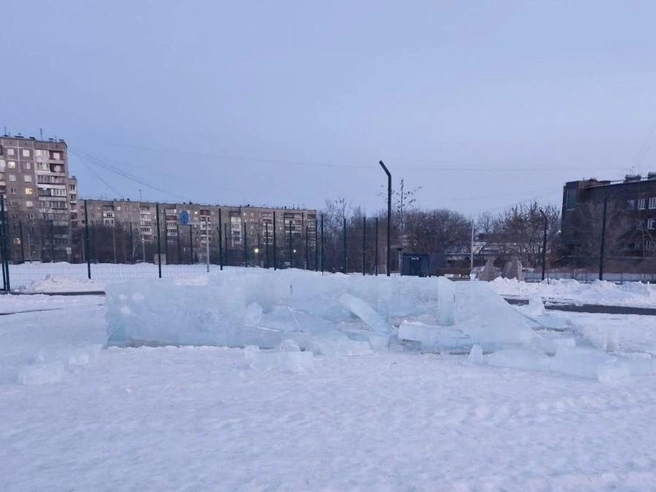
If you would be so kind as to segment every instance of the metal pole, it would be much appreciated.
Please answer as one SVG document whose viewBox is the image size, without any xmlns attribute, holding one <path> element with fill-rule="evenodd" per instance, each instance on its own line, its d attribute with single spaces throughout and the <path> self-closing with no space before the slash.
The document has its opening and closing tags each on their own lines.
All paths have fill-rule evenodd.
<svg viewBox="0 0 656 492">
<path fill-rule="evenodd" d="M 269 222 L 265 223 L 265 247 L 266 265 L 266 269 L 270 268 L 270 262 L 269 241 L 269 230 L 268 223 Z"/>
<path fill-rule="evenodd" d="M 9 249 L 7 244 L 8 236 L 7 213 L 6 213 L 4 197 L 0 197 L 0 214 L 2 218 L 2 224 L 0 224 L 0 233 L 2 236 L 0 246 L 0 252 L 2 255 L 2 266 L 4 290 L 10 291 L 9 260 Z"/>
<path fill-rule="evenodd" d="M 321 226 L 320 224 L 321 232 L 321 251 L 320 256 L 321 270 L 322 274 L 324 273 L 325 261 L 324 250 L 325 246 L 324 239 L 324 217 L 322 213 L 321 218 Z"/>
<path fill-rule="evenodd" d="M 362 275 L 364 276 L 366 273 L 366 216 L 363 216 L 363 220 L 362 249 Z"/>
<path fill-rule="evenodd" d="M 223 270 L 223 255 L 222 232 L 222 213 L 220 207 L 219 209 L 219 224 L 217 228 L 218 230 L 219 252 L 219 260 L 220 270 Z"/>
<path fill-rule="evenodd" d="M 51 234 L 51 261 L 54 263 L 56 259 L 55 256 L 55 241 L 54 224 L 54 220 L 51 220 L 51 224 L 50 230 Z"/>
<path fill-rule="evenodd" d="M 225 251 L 225 261 L 226 265 L 229 265 L 229 258 L 228 239 L 228 223 L 224 224 L 224 231 Z"/>
<path fill-rule="evenodd" d="M 289 251 L 288 255 L 289 259 L 289 267 L 292 268 L 293 266 L 293 257 L 292 253 L 293 253 L 292 232 L 293 223 L 292 219 L 290 219 L 289 224 Z"/>
<path fill-rule="evenodd" d="M 156 219 L 157 241 L 157 245 L 158 267 L 158 276 L 161 280 L 162 276 L 161 250 L 161 243 L 160 222 L 160 218 L 159 203 L 156 203 Z"/>
<path fill-rule="evenodd" d="M 277 246 L 276 221 L 276 213 L 277 212 L 273 211 L 273 262 L 274 272 L 277 268 Z"/>
<path fill-rule="evenodd" d="M 374 271 L 376 277 L 378 275 L 379 253 L 379 218 L 375 216 L 375 262 Z"/>
<path fill-rule="evenodd" d="M 178 265 L 182 263 L 182 254 L 181 241 L 179 223 L 177 223 L 176 226 L 177 249 L 177 263 Z"/>
<path fill-rule="evenodd" d="M 608 196 L 606 196 L 604 200 L 603 211 L 602 225 L 601 238 L 600 252 L 599 267 L 599 281 L 603 280 L 604 265 L 605 243 L 606 222 L 607 218 L 607 208 Z"/>
<path fill-rule="evenodd" d="M 189 229 L 190 249 L 190 265 L 193 265 L 194 259 L 194 255 L 193 234 L 193 224 L 189 223 Z"/>
<path fill-rule="evenodd" d="M 307 224 L 305 227 L 305 242 L 304 246 L 305 252 L 305 269 L 308 270 L 310 269 L 309 262 L 309 227 Z"/>
<path fill-rule="evenodd" d="M 472 220 L 471 234 L 470 253 L 470 270 L 473 269 L 474 257 L 474 220 Z"/>
<path fill-rule="evenodd" d="M 118 263 L 117 258 L 116 237 L 116 225 L 115 222 L 112 228 L 112 236 L 113 256 L 114 264 Z"/>
<path fill-rule="evenodd" d="M 89 225 L 88 216 L 88 209 L 87 202 L 85 199 L 84 203 L 85 223 L 85 243 L 87 266 L 87 273 L 88 279 L 91 279 L 91 270 L 90 247 Z"/>
<path fill-rule="evenodd" d="M 132 222 L 130 222 L 129 225 L 129 237 L 130 257 L 130 261 L 131 263 L 135 263 L 134 244 L 133 231 Z M 88 256 L 88 250 L 87 252 L 87 258 Z"/>
<path fill-rule="evenodd" d="M 315 255 L 314 253 L 315 259 L 315 271 L 319 271 L 319 234 L 318 221 L 315 217 Z"/>
<path fill-rule="evenodd" d="M 392 178 L 391 174 L 385 165 L 382 160 L 378 162 L 382 168 L 387 175 L 388 179 L 388 187 L 387 202 L 388 206 L 387 215 L 387 259 L 386 264 L 387 276 L 390 276 L 391 262 L 391 210 L 392 188 Z"/>
<path fill-rule="evenodd" d="M 19 224 L 19 231 L 21 250 L 21 260 L 23 264 L 25 261 L 25 256 L 24 239 L 22 221 L 20 221 Z"/>
<path fill-rule="evenodd" d="M 169 242 L 168 225 L 166 215 L 166 207 L 164 210 L 164 228 L 165 250 L 165 254 L 167 265 L 171 263 L 169 247 Z"/>
<path fill-rule="evenodd" d="M 248 267 L 248 247 L 247 226 L 245 221 L 243 225 L 244 233 L 244 242 L 243 240 L 244 248 L 244 261 L 245 267 Z"/>
<path fill-rule="evenodd" d="M 542 270 L 541 279 L 543 282 L 545 278 L 546 258 L 547 238 L 548 226 L 548 222 L 547 217 L 544 211 L 541 208 L 540 211 L 544 219 L 544 232 L 543 236 L 542 259 Z"/>
<path fill-rule="evenodd" d="M 346 274 L 347 272 L 347 230 L 346 217 L 343 217 L 343 273 Z"/>
<path fill-rule="evenodd" d="M 207 219 L 206 226 L 206 270 L 208 274 L 210 271 L 210 245 L 211 229 L 209 220 L 209 216 Z"/>
</svg>

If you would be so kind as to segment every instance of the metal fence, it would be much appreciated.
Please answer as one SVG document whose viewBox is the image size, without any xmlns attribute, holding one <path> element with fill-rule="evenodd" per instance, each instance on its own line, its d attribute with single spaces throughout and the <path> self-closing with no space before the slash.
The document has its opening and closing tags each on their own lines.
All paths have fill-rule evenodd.
<svg viewBox="0 0 656 492">
<path fill-rule="evenodd" d="M 54 228 L 32 223 L 28 226 L 11 220 L 2 211 L 2 226 L 0 230 L 0 256 L 2 260 L 3 290 L 16 289 L 49 276 L 106 282 L 119 280 L 194 276 L 231 267 L 256 267 L 274 269 L 298 268 L 306 270 L 370 274 L 385 273 L 387 250 L 384 243 L 385 228 L 379 226 L 379 218 L 360 217 L 330 222 L 321 215 L 310 221 L 290 219 L 292 212 L 272 210 L 270 220 L 232 220 L 219 208 L 210 215 L 190 218 L 183 215 L 169 216 L 166 204 L 153 204 L 153 215 L 147 220 L 116 221 L 115 217 L 99 218 L 97 213 L 91 214 L 85 202 L 80 211 L 81 221 L 77 227 L 72 226 L 66 243 L 58 242 L 58 233 Z M 396 266 L 398 261 L 395 257 L 391 263 Z"/>
</svg>

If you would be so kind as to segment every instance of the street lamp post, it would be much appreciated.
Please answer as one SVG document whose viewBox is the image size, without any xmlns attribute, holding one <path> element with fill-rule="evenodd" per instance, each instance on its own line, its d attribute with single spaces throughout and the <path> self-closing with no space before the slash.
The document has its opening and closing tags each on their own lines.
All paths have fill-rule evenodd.
<svg viewBox="0 0 656 492">
<path fill-rule="evenodd" d="M 387 255 L 386 264 L 387 276 L 390 276 L 391 260 L 391 208 L 392 186 L 392 178 L 391 174 L 385 165 L 382 160 L 378 162 L 386 174 L 388 179 L 387 207 L 388 208 L 387 213 Z"/>
</svg>

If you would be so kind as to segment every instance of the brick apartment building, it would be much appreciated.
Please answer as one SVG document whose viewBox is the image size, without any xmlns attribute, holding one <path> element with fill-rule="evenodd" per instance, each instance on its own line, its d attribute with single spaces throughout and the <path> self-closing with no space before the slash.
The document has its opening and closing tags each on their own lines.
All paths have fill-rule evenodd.
<svg viewBox="0 0 656 492">
<path fill-rule="evenodd" d="M 603 216 L 603 201 L 607 201 L 607 230 L 621 231 L 621 249 L 613 254 L 629 257 L 644 257 L 653 255 L 656 248 L 656 173 L 649 173 L 645 179 L 639 175 L 627 175 L 623 181 L 615 182 L 592 179 L 567 182 L 563 189 L 561 236 L 566 250 L 571 254 L 577 255 L 576 248 L 593 232 L 600 233 Z"/>
<path fill-rule="evenodd" d="M 11 239 L 11 258 L 18 259 L 53 261 L 70 261 L 72 257 L 72 227 L 76 226 L 77 202 L 77 180 L 69 176 L 67 143 L 63 140 L 38 140 L 33 137 L 24 137 L 19 134 L 15 136 L 4 135 L 0 137 L 0 196 L 5 197 L 5 204 Z"/>
</svg>

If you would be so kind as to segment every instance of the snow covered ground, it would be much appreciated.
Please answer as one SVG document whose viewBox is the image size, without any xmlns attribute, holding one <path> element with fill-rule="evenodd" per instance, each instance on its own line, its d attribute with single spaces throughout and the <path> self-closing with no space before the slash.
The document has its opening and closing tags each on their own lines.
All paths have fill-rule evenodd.
<svg viewBox="0 0 656 492">
<path fill-rule="evenodd" d="M 244 350 L 214 347 L 102 348 L 106 340 L 105 310 L 103 297 L 55 298 L 44 296 L 0 296 L 0 313 L 33 309 L 55 309 L 0 317 L 0 491 L 121 490 L 285 490 L 496 491 L 656 491 L 656 377 L 630 377 L 604 384 L 594 380 L 473 363 L 467 356 L 385 351 L 355 356 L 316 356 L 312 370 L 256 370 L 249 367 Z M 656 317 L 565 314 L 580 335 L 601 349 L 612 332 L 618 349 L 656 354 Z"/>
<path fill-rule="evenodd" d="M 575 280 L 552 280 L 534 283 L 520 282 L 514 279 L 497 278 L 490 283 L 498 294 L 508 297 L 527 298 L 540 297 L 544 300 L 577 304 L 594 304 L 639 307 L 656 307 L 656 285 L 637 282 L 624 283 L 620 285 L 605 281 L 598 281 L 590 283 L 582 283 Z"/>
</svg>

